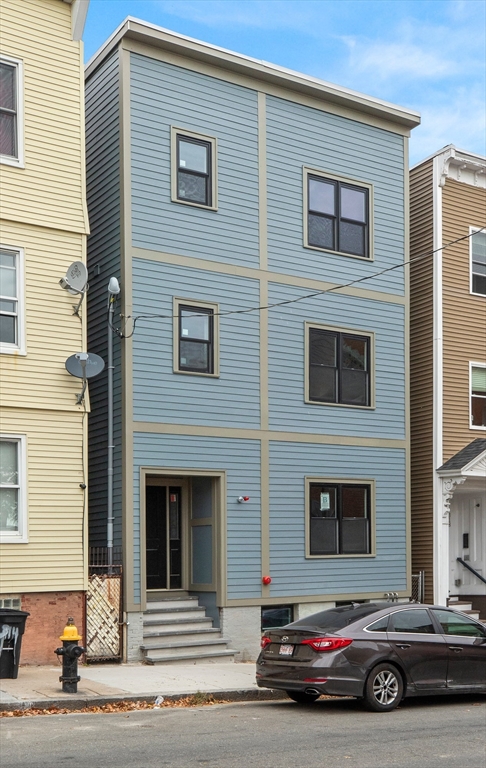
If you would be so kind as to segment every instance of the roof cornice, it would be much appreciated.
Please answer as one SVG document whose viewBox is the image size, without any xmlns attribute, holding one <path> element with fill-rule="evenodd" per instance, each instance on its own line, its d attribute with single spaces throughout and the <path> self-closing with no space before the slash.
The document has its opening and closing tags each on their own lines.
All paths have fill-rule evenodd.
<svg viewBox="0 0 486 768">
<path fill-rule="evenodd" d="M 486 157 L 481 155 L 457 148 L 452 144 L 444 147 L 413 166 L 411 170 L 416 168 L 433 159 L 437 158 L 439 165 L 439 184 L 442 188 L 448 178 L 466 183 L 479 187 L 486 188 Z"/>
<path fill-rule="evenodd" d="M 127 17 L 90 60 L 85 68 L 87 78 L 125 37 L 208 64 L 216 66 L 316 98 L 406 127 L 410 129 L 420 124 L 420 115 L 415 111 L 386 102 L 319 79 L 237 53 L 182 35 L 132 17 Z"/>
</svg>

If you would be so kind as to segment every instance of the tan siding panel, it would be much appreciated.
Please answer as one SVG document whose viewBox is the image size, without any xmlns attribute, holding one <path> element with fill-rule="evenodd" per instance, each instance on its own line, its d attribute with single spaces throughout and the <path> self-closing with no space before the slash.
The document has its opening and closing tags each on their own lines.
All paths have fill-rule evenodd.
<svg viewBox="0 0 486 768">
<path fill-rule="evenodd" d="M 486 436 L 486 430 L 470 429 L 469 362 L 486 362 L 486 297 L 470 295 L 470 241 L 466 239 L 444 250 L 443 257 L 444 389 L 443 457 L 445 461 L 474 439 Z M 470 226 L 481 227 L 486 225 L 486 190 L 447 178 L 443 193 L 443 242 L 447 243 L 468 234 Z"/>
<path fill-rule="evenodd" d="M 414 573 L 421 569 L 426 571 L 426 598 L 431 599 L 433 564 L 433 462 L 432 454 L 433 438 L 433 261 L 431 253 L 433 246 L 433 206 L 432 161 L 428 161 L 411 171 L 410 209 L 411 221 L 411 233 L 410 248 L 411 258 L 430 254 L 411 264 L 410 277 L 411 309 L 411 358 L 410 362 L 411 380 L 411 429 L 412 569 Z"/>
</svg>

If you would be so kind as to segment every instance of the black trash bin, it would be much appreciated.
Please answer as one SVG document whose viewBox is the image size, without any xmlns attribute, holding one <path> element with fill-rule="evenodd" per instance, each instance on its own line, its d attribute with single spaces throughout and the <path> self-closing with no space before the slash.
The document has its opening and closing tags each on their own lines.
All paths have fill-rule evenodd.
<svg viewBox="0 0 486 768">
<path fill-rule="evenodd" d="M 12 609 L 0 608 L 0 679 L 8 678 L 17 679 L 18 675 L 22 638 L 25 628 L 26 619 L 30 614 L 24 611 Z"/>
</svg>

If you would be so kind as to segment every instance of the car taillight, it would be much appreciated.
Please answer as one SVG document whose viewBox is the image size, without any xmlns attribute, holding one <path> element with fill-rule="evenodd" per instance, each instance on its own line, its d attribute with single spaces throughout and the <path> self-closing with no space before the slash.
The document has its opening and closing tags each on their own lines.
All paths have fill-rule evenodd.
<svg viewBox="0 0 486 768">
<path fill-rule="evenodd" d="M 269 637 L 264 635 L 261 639 L 261 648 L 264 649 L 272 642 L 270 638 Z"/>
<path fill-rule="evenodd" d="M 353 641 L 349 638 L 345 638 L 337 637 L 333 638 L 329 637 L 318 637 L 306 639 L 301 641 L 302 644 L 309 645 L 317 652 L 328 652 L 344 648 L 350 645 Z"/>
</svg>

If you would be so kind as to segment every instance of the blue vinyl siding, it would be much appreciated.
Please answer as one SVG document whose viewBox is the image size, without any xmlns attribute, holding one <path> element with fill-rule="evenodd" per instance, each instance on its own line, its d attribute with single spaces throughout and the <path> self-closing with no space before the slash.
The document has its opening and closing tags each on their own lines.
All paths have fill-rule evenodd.
<svg viewBox="0 0 486 768">
<path fill-rule="evenodd" d="M 89 287 L 85 301 L 88 314 L 88 351 L 101 355 L 106 362 L 108 332 L 106 308 L 108 283 L 111 276 L 120 277 L 121 264 L 120 245 L 120 137 L 119 114 L 119 67 L 118 50 L 92 74 L 86 85 L 86 145 L 88 209 L 91 231 L 88 241 L 88 252 L 87 256 Z M 90 412 L 88 421 L 89 439 L 89 526 L 90 546 L 106 546 L 107 524 L 107 369 L 102 376 L 89 382 Z M 119 547 L 122 542 L 122 488 L 121 465 L 122 422 L 121 415 L 121 343 L 115 336 L 113 345 L 115 370 L 114 383 L 114 442 L 115 446 L 114 467 L 114 543 Z"/>
<path fill-rule="evenodd" d="M 260 427 L 259 312 L 220 316 L 220 378 L 173 373 L 173 366 L 173 312 L 173 297 L 219 303 L 219 312 L 256 307 L 259 303 L 259 284 L 256 280 L 170 265 L 142 259 L 133 259 L 133 286 L 134 314 L 152 313 L 166 315 L 166 319 L 139 320 L 133 340 L 133 381 L 134 419 L 141 421 L 228 426 L 241 426 L 256 428 Z"/>
<path fill-rule="evenodd" d="M 298 595 L 352 594 L 359 596 L 360 592 L 406 590 L 406 565 L 405 452 L 399 449 L 393 450 L 367 447 L 333 446 L 276 442 L 270 442 L 270 571 L 272 576 L 271 595 L 275 597 Z M 376 479 L 376 557 L 360 558 L 305 559 L 305 478 L 310 476 L 327 478 Z"/>
<path fill-rule="evenodd" d="M 143 248 L 250 266 L 258 266 L 258 173 L 257 96 L 255 91 L 136 54 L 131 54 L 131 138 L 132 160 L 132 219 L 133 245 Z M 218 138 L 218 212 L 211 211 L 171 202 L 170 169 L 170 129 L 171 125 Z"/>
<path fill-rule="evenodd" d="M 340 283 L 369 275 L 404 261 L 404 167 L 403 138 L 397 134 L 277 98 L 267 97 L 268 268 L 276 271 Z M 375 245 L 373 262 L 321 252 L 303 247 L 303 165 L 374 185 L 374 225 Z M 366 280 L 362 287 L 393 293 L 403 294 L 404 288 L 403 268 Z"/>
<path fill-rule="evenodd" d="M 140 599 L 140 521 L 139 517 L 140 501 L 140 467 L 191 469 L 226 471 L 227 475 L 226 543 L 228 595 L 229 599 L 261 597 L 261 528 L 260 505 L 260 441 L 202 437 L 136 433 L 134 435 L 134 506 L 135 512 L 133 533 L 135 569 L 134 597 L 136 601 Z M 250 495 L 250 501 L 242 505 L 236 501 L 239 495 Z"/>
<path fill-rule="evenodd" d="M 332 293 L 328 293 L 278 308 L 269 311 L 269 400 L 270 428 L 277 430 L 403 439 L 405 435 L 405 369 L 404 306 Z M 305 346 L 305 321 L 349 328 L 358 331 L 375 331 L 375 389 L 376 409 L 367 409 L 304 403 Z M 310 292 L 305 289 L 271 283 L 269 287 L 269 304 L 296 298 Z"/>
</svg>

